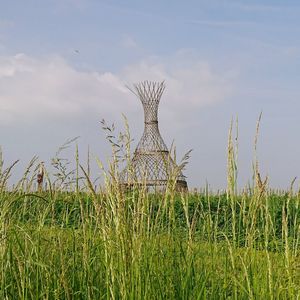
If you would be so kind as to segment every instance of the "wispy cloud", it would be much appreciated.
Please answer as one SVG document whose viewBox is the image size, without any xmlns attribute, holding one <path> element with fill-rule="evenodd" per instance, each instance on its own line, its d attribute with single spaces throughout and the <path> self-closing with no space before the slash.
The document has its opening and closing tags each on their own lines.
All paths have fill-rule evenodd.
<svg viewBox="0 0 300 300">
<path fill-rule="evenodd" d="M 128 35 L 124 35 L 122 38 L 121 42 L 121 46 L 128 49 L 135 49 L 139 48 L 138 44 L 132 36 Z"/>
<path fill-rule="evenodd" d="M 293 8 L 290 6 L 290 3 L 288 6 L 284 4 L 283 5 L 271 4 L 265 4 L 245 3 L 233 2 L 234 5 L 239 8 L 246 11 L 255 11 L 266 12 L 275 11 L 277 12 L 285 9 L 289 9 Z M 298 7 L 299 9 L 299 5 L 294 7 Z"/>
<path fill-rule="evenodd" d="M 73 8 L 76 11 L 83 11 L 89 6 L 90 2 L 89 0 L 54 0 L 53 11 L 57 14 L 64 13 L 68 13 L 72 12 Z"/>
<path fill-rule="evenodd" d="M 188 22 L 193 24 L 197 24 L 206 26 L 217 27 L 223 27 L 240 26 L 257 25 L 257 22 L 245 21 L 227 20 L 189 20 Z"/>
<path fill-rule="evenodd" d="M 2 19 L 0 19 L 0 29 L 5 29 L 10 28 L 14 26 L 14 22 L 10 20 Z"/>
</svg>

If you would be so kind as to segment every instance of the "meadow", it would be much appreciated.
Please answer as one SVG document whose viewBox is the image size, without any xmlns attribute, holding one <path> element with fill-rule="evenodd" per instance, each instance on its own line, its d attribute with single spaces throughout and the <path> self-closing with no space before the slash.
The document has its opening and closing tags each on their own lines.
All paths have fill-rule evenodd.
<svg viewBox="0 0 300 300">
<path fill-rule="evenodd" d="M 176 190 L 172 176 L 164 192 L 148 192 L 145 185 L 136 185 L 130 190 L 123 190 L 118 183 L 118 144 L 113 142 L 112 159 L 106 171 L 98 160 L 99 168 L 103 170 L 104 185 L 96 189 L 90 177 L 89 170 L 80 165 L 77 150 L 75 170 L 68 172 L 65 163 L 60 159 L 53 160 L 53 166 L 59 171 L 53 178 L 45 172 L 44 188 L 37 189 L 35 183 L 38 167 L 35 158 L 29 165 L 22 179 L 11 188 L 7 183 L 14 166 L 4 168 L 1 158 L 0 190 L 0 299 L 297 299 L 300 294 L 300 261 L 299 254 L 300 220 L 299 210 L 300 194 L 294 190 L 292 182 L 290 191 L 273 192 L 268 185 L 268 178 L 261 179 L 258 161 L 254 159 L 252 184 L 239 191 L 237 187 L 237 148 L 230 129 L 228 144 L 228 185 L 226 191 L 212 192 L 206 188 L 199 192 L 180 193 Z"/>
</svg>

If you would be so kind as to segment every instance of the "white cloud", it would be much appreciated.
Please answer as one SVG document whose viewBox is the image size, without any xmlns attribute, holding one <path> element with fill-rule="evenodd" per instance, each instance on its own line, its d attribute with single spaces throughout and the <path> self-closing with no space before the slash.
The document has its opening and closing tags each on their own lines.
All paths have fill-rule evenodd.
<svg viewBox="0 0 300 300">
<path fill-rule="evenodd" d="M 128 66 L 116 74 L 108 72 L 103 73 L 97 72 L 86 72 L 77 70 L 60 57 L 51 57 L 39 59 L 22 54 L 17 55 L 0 57 L 0 123 L 5 124 L 17 123 L 25 118 L 33 122 L 43 119 L 51 119 L 55 120 L 59 118 L 67 119 L 80 116 L 84 116 L 87 112 L 97 114 L 115 114 L 119 112 L 129 112 L 137 104 L 132 100 L 133 96 L 125 86 L 146 79 L 159 81 L 165 79 L 167 86 L 166 95 L 168 106 L 175 114 L 182 109 L 193 109 L 225 99 L 232 92 L 232 83 L 226 74 L 221 75 L 214 73 L 208 63 L 197 62 L 190 66 L 184 66 L 184 63 L 180 64 L 151 62 L 146 60 L 142 62 Z"/>
<path fill-rule="evenodd" d="M 118 99 L 123 94 L 129 93 L 124 89 L 122 90 L 123 85 L 115 75 L 108 73 L 90 73 L 77 71 L 69 65 L 61 58 L 55 57 L 44 59 L 34 59 L 22 54 L 11 57 L 0 57 L 0 122 L 5 122 L 12 121 L 16 122 L 24 116 L 33 120 L 43 118 L 69 118 L 67 117 L 81 114 L 90 109 L 104 109 L 108 110 L 114 107 L 111 98 Z"/>
<path fill-rule="evenodd" d="M 230 72 L 220 75 L 214 72 L 208 63 L 199 61 L 189 65 L 181 64 L 170 62 L 170 66 L 163 64 L 142 62 L 138 64 L 129 66 L 122 72 L 122 77 L 126 79 L 129 82 L 137 82 L 143 79 L 147 79 L 157 81 L 165 80 L 167 87 L 165 96 L 172 105 L 176 105 L 178 109 L 188 106 L 193 109 L 221 101 L 228 97 L 233 90 L 232 77 Z"/>
</svg>

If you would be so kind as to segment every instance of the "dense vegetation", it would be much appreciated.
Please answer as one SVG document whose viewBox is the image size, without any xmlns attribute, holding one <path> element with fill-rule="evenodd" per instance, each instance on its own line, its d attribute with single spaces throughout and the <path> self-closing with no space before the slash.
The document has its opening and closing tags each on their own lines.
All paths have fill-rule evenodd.
<svg viewBox="0 0 300 300">
<path fill-rule="evenodd" d="M 0 250 L 1 276 L 0 297 L 10 299 L 18 298 L 29 299 L 47 298 L 52 299 L 148 298 L 191 299 L 214 298 L 218 299 L 231 297 L 237 299 L 297 298 L 300 292 L 299 257 L 298 259 L 300 218 L 298 210 L 300 196 L 289 193 L 279 196 L 267 192 L 250 195 L 246 193 L 236 197 L 233 202 L 226 194 L 219 195 L 201 194 L 181 194 L 151 195 L 141 191 L 124 194 L 111 192 L 109 193 L 44 192 L 33 194 L 14 192 L 2 192 L 0 214 L 1 235 Z"/>
<path fill-rule="evenodd" d="M 300 194 L 291 189 L 281 193 L 270 191 L 267 179 L 261 180 L 257 159 L 254 164 L 253 184 L 241 192 L 237 192 L 236 150 L 230 134 L 228 149 L 228 186 L 225 192 L 214 194 L 206 190 L 200 193 L 176 193 L 172 177 L 164 193 L 148 193 L 145 186 L 137 186 L 129 191 L 124 191 L 117 182 L 117 152 L 113 149 L 113 160 L 105 174 L 105 187 L 101 190 L 95 190 L 88 171 L 80 167 L 77 154 L 75 172 L 68 172 L 63 160 L 53 159 L 53 166 L 57 171 L 55 183 L 45 172 L 46 185 L 36 191 L 33 184 L 36 177 L 36 171 L 31 174 L 30 169 L 35 169 L 35 159 L 31 162 L 21 181 L 10 189 L 6 183 L 13 168 L 4 169 L 0 158 L 0 299 L 7 299 L 229 299 L 297 299 L 300 295 L 300 273 L 299 254 L 300 220 L 299 210 Z"/>
</svg>

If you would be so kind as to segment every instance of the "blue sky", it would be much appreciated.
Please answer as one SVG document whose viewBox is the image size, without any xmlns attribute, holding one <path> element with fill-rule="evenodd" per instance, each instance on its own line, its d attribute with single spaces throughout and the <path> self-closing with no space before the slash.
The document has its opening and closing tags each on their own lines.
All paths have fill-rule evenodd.
<svg viewBox="0 0 300 300">
<path fill-rule="evenodd" d="M 50 0 L 6 1 L 2 0 L 0 14 L 0 143 L 3 147 L 6 164 L 20 157 L 24 165 L 34 154 L 46 161 L 55 154 L 56 149 L 68 138 L 80 135 L 79 147 L 84 157 L 88 144 L 94 154 L 105 160 L 110 154 L 98 121 L 104 118 L 121 126 L 122 113 L 127 115 L 136 144 L 142 132 L 143 113 L 139 102 L 124 86 L 145 79 L 166 81 L 167 89 L 161 102 L 160 113 L 161 134 L 169 146 L 174 138 L 179 156 L 189 149 L 194 149 L 190 163 L 186 172 L 191 187 L 202 187 L 207 181 L 214 189 L 226 186 L 226 147 L 229 124 L 232 117 L 239 117 L 239 165 L 240 187 L 251 178 L 251 166 L 253 158 L 253 142 L 257 117 L 263 112 L 258 151 L 262 175 L 269 175 L 271 186 L 285 188 L 295 176 L 299 176 L 300 158 L 300 143 L 298 139 L 300 100 L 300 3 L 296 1 L 114 1 L 88 0 Z"/>
</svg>

